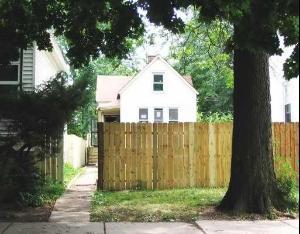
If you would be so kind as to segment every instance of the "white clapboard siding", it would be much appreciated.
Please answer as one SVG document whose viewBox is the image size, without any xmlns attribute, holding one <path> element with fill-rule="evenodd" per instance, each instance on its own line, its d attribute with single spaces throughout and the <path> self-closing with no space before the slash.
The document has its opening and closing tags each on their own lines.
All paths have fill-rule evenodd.
<svg viewBox="0 0 300 234">
<path fill-rule="evenodd" d="M 23 90 L 26 91 L 31 91 L 33 90 L 35 85 L 34 78 L 34 50 L 33 48 L 29 48 L 29 49 L 23 51 L 23 58 L 22 77 L 22 82 Z"/>
</svg>

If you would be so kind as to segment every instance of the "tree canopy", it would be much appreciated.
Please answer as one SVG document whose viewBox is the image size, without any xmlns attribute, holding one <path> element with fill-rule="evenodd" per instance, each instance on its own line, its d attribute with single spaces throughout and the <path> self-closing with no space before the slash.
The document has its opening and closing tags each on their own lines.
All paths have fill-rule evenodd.
<svg viewBox="0 0 300 234">
<path fill-rule="evenodd" d="M 126 1 L 115 1 L 111 0 L 107 1 L 88 0 L 84 1 L 62 0 L 2 0 L 0 3 L 0 63 L 7 63 L 18 58 L 18 48 L 25 49 L 35 42 L 39 49 L 52 50 L 50 38 L 51 31 L 55 36 L 64 35 L 68 43 L 69 47 L 67 55 L 73 65 L 77 67 L 83 64 L 87 64 L 91 56 L 97 58 L 100 52 L 110 57 L 117 56 L 121 58 L 126 56 L 131 40 L 140 36 L 143 30 L 143 26 L 142 21 L 137 11 L 137 4 Z"/>
<path fill-rule="evenodd" d="M 171 53 L 170 57 L 176 61 L 175 66 L 180 73 L 186 75 L 191 75 L 195 87 L 199 93 L 198 98 L 198 112 L 202 112 L 204 115 L 208 115 L 219 112 L 224 113 L 232 112 L 233 103 L 232 102 L 233 85 L 232 52 L 226 53 L 226 43 L 232 34 L 232 28 L 227 22 L 216 21 L 211 24 L 200 22 L 195 18 L 187 22 L 183 33 L 178 35 L 178 39 L 171 47 Z"/>
<path fill-rule="evenodd" d="M 183 29 L 184 24 L 176 12 L 182 8 L 194 7 L 200 12 L 199 19 L 206 21 L 218 19 L 226 20 L 237 29 L 231 40 L 230 45 L 232 49 L 236 48 L 265 51 L 269 54 L 280 54 L 278 33 L 283 36 L 285 46 L 296 45 L 293 55 L 287 61 L 284 68 L 287 79 L 298 75 L 299 65 L 299 0 L 268 0 L 264 1 L 256 0 L 230 1 L 206 0 L 199 1 L 193 0 L 165 0 L 161 1 L 151 0 L 127 1 L 115 1 L 111 0 L 103 1 L 92 0 L 82 1 L 63 0 L 47 1 L 33 0 L 29 1 L 3 0 L 0 3 L 0 17 L 1 21 L 0 30 L 0 63 L 7 63 L 18 58 L 18 48 L 25 49 L 35 41 L 38 48 L 51 50 L 50 31 L 57 35 L 64 35 L 69 45 L 67 56 L 76 67 L 88 63 L 90 56 L 97 58 L 100 53 L 110 56 L 125 57 L 132 39 L 137 38 L 143 33 L 144 29 L 141 16 L 138 10 L 139 7 L 147 11 L 147 17 L 152 23 L 162 25 L 175 33 Z"/>
</svg>

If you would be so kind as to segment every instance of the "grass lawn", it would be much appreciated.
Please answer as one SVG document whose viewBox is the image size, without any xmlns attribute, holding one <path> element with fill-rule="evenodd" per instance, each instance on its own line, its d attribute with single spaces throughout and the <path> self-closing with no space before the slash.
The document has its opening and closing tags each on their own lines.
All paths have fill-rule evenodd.
<svg viewBox="0 0 300 234">
<path fill-rule="evenodd" d="M 77 174 L 82 173 L 84 172 L 85 168 L 79 168 L 77 169 L 68 164 L 65 164 L 64 167 L 64 184 L 67 186 L 71 181 Z"/>
<path fill-rule="evenodd" d="M 152 191 L 131 191 L 109 192 L 96 192 L 93 197 L 92 203 L 91 216 L 91 221 L 142 221 L 147 222 L 170 221 L 184 221 L 189 222 L 194 220 L 199 216 L 199 212 L 205 208 L 217 205 L 225 194 L 226 189 L 210 189 L 206 188 L 194 189 L 181 189 Z"/>
</svg>

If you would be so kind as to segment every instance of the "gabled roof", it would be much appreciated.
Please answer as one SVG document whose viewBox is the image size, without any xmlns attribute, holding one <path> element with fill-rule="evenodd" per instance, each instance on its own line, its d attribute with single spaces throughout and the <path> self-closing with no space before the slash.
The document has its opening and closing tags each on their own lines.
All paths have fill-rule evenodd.
<svg viewBox="0 0 300 234">
<path fill-rule="evenodd" d="M 181 76 L 177 71 L 172 68 L 172 66 L 159 56 L 155 57 L 151 63 L 147 64 L 145 68 L 140 71 L 137 75 L 133 76 L 126 76 L 104 75 L 98 75 L 97 79 L 96 100 L 98 104 L 98 108 L 105 109 L 118 108 L 120 105 L 119 94 L 129 87 L 131 84 L 133 82 L 141 76 L 143 72 L 153 64 L 157 59 L 161 59 L 176 75 L 182 79 L 187 86 L 191 88 L 194 92 L 198 94 L 198 92 L 194 89 L 193 85 L 192 76 Z"/>
<path fill-rule="evenodd" d="M 148 64 L 133 78 L 120 90 L 120 94 L 124 92 L 127 88 L 139 78 L 150 66 L 158 60 L 160 60 L 172 71 L 179 77 L 183 80 L 185 84 L 197 94 L 198 94 L 198 92 L 193 86 L 192 78 L 190 76 L 186 76 L 184 77 L 177 72 L 167 61 L 160 56 L 158 55 Z"/>
</svg>

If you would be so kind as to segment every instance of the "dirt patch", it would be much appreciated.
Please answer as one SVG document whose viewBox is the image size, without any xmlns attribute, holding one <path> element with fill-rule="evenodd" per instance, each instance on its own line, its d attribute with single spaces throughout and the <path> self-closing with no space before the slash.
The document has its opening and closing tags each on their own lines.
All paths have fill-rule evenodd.
<svg viewBox="0 0 300 234">
<path fill-rule="evenodd" d="M 22 207 L 15 204 L 0 204 L 0 221 L 5 222 L 47 222 L 51 214 L 54 204 L 54 203 L 50 205 L 46 205 L 42 207 Z"/>
</svg>

